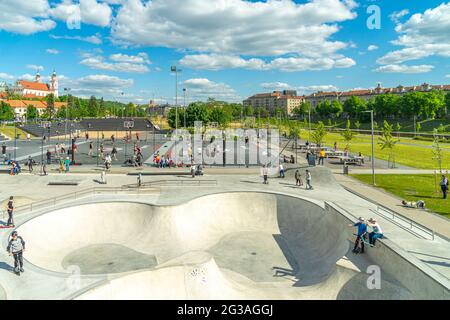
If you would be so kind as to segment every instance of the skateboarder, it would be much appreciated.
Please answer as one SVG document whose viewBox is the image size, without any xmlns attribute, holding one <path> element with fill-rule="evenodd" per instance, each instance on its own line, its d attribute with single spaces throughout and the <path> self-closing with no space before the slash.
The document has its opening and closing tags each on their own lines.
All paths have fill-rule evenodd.
<svg viewBox="0 0 450 320">
<path fill-rule="evenodd" d="M 13 200 L 13 196 L 10 196 L 9 200 L 7 204 L 7 206 L 8 220 L 7 225 L 11 227 L 14 227 L 13 210 L 14 212 Z"/>
<path fill-rule="evenodd" d="M 91 156 L 92 156 L 93 152 L 93 145 L 91 141 L 89 144 L 89 150 L 88 155 Z"/>
<path fill-rule="evenodd" d="M 24 272 L 23 265 L 23 253 L 25 250 L 25 243 L 22 237 L 18 236 L 18 232 L 17 231 L 13 231 L 7 247 L 7 252 L 14 257 L 14 272 L 18 274 L 22 273 Z"/>
<path fill-rule="evenodd" d="M 361 216 L 355 224 L 349 224 L 349 227 L 357 227 L 357 236 L 355 242 L 354 247 L 352 251 L 354 253 L 364 253 L 364 243 L 366 240 L 367 229 L 367 225 L 364 218 L 362 217 Z M 361 245 L 361 249 L 362 250 L 358 251 L 358 247 L 360 243 Z"/>
</svg>

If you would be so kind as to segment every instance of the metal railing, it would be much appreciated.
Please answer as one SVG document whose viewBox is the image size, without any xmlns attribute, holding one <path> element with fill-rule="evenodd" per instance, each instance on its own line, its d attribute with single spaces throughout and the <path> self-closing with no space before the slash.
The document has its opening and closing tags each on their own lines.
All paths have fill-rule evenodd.
<svg viewBox="0 0 450 320">
<path fill-rule="evenodd" d="M 376 205 L 378 209 L 370 209 L 370 211 L 382 217 L 390 222 L 411 233 L 417 236 L 425 239 L 430 238 L 430 240 L 435 240 L 435 231 L 399 213 L 394 211 L 367 197 L 351 189 L 344 187 L 344 189 L 365 200 Z M 417 232 L 418 229 L 421 232 Z M 426 236 L 422 235 L 425 234 Z"/>
<path fill-rule="evenodd" d="M 375 210 L 371 209 L 371 211 L 381 216 L 392 223 L 420 237 L 427 239 L 427 238 L 422 235 L 424 234 L 430 237 L 430 241 L 435 239 L 435 231 L 400 214 L 396 212 L 381 205 L 377 205 L 377 209 Z M 414 230 L 419 230 L 419 233 Z"/>
<path fill-rule="evenodd" d="M 185 185 L 194 186 L 208 186 L 217 185 L 217 180 L 210 179 L 208 180 L 195 179 L 181 180 L 171 179 L 173 180 L 161 180 L 146 182 L 141 184 L 141 188 L 144 187 L 167 186 L 181 186 Z M 123 188 L 139 188 L 138 184 L 136 183 L 134 184 L 124 185 Z"/>
<path fill-rule="evenodd" d="M 144 188 L 129 189 L 121 187 L 94 187 L 92 188 L 85 189 L 54 197 L 47 199 L 36 201 L 23 205 L 18 206 L 14 208 L 14 215 L 21 214 L 28 212 L 34 212 L 45 208 L 54 207 L 62 202 L 73 201 L 89 196 L 93 196 L 97 194 L 117 194 L 121 193 L 136 194 L 146 194 L 151 193 L 156 190 L 143 187 Z M 2 210 L 3 214 L 3 221 L 5 218 L 6 210 Z"/>
</svg>

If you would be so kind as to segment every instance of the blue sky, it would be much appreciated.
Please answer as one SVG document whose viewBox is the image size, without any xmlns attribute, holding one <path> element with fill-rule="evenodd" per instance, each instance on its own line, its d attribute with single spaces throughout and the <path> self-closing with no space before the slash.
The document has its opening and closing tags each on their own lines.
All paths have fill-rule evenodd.
<svg viewBox="0 0 450 320">
<path fill-rule="evenodd" d="M 450 82 L 450 1 L 390 0 L 322 0 L 300 1 L 282 0 L 260 1 L 224 0 L 70 0 L 58 1 L 36 0 L 1 0 L 0 5 L 0 81 L 12 82 L 19 78 L 30 79 L 38 69 L 45 81 L 54 68 L 60 77 L 60 88 L 70 87 L 73 94 L 81 96 L 95 95 L 106 99 L 146 103 L 152 98 L 173 103 L 175 94 L 175 78 L 170 73 L 170 65 L 177 65 L 182 70 L 179 81 L 179 96 L 183 87 L 187 88 L 189 101 L 210 97 L 231 101 L 240 101 L 253 93 L 284 89 L 295 89 L 303 95 L 319 90 L 328 91 L 375 87 L 379 81 L 383 86 L 414 85 L 423 83 L 442 84 Z M 370 15 L 366 11 L 373 4 L 380 9 L 380 29 L 369 29 L 366 22 Z"/>
</svg>

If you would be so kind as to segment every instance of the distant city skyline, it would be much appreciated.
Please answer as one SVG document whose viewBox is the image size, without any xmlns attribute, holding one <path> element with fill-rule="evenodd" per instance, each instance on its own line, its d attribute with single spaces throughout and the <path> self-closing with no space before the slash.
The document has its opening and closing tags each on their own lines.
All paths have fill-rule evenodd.
<svg viewBox="0 0 450 320">
<path fill-rule="evenodd" d="M 346 91 L 356 89 L 374 89 L 380 82 L 383 87 L 416 86 L 425 83 L 440 85 L 450 83 L 450 1 L 326 0 L 297 1 L 287 0 L 255 1 L 163 0 L 78 0 L 48 1 L 2 0 L 0 6 L 0 82 L 13 83 L 17 80 L 32 80 L 39 71 L 43 82 L 48 83 L 54 69 L 58 75 L 60 94 L 64 94 L 64 88 L 70 88 L 72 94 L 84 97 L 92 95 L 110 100 L 143 104 L 150 101 L 174 103 L 175 97 L 175 78 L 169 68 L 174 65 L 183 71 L 179 72 L 178 98 L 183 101 L 183 88 L 187 89 L 187 101 L 206 100 L 209 96 L 220 100 L 241 102 L 253 94 L 278 90 L 297 90 L 300 95 L 321 91 Z M 379 28 L 371 29 L 369 23 L 379 22 Z M 376 19 L 376 8 L 380 9 L 380 20 Z"/>
</svg>

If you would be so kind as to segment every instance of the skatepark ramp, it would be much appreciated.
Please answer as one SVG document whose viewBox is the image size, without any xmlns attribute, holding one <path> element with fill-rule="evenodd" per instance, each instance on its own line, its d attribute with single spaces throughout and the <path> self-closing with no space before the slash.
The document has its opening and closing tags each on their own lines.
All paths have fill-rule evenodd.
<svg viewBox="0 0 450 320">
<path fill-rule="evenodd" d="M 360 298 L 410 298 L 408 290 L 383 277 L 383 291 L 367 290 L 364 274 L 347 258 L 349 249 L 347 225 L 322 206 L 307 199 L 279 194 L 254 192 L 230 192 L 202 196 L 183 203 L 172 205 L 156 205 L 140 202 L 131 196 L 127 201 L 102 201 L 54 210 L 38 216 L 21 225 L 17 230 L 29 243 L 26 258 L 28 262 L 42 269 L 68 276 L 76 269 L 82 277 L 107 276 L 108 280 L 95 287 L 82 289 L 70 298 L 91 299 L 341 299 L 351 298 L 355 294 Z"/>
</svg>

